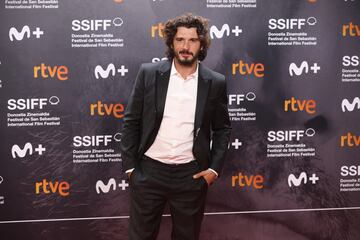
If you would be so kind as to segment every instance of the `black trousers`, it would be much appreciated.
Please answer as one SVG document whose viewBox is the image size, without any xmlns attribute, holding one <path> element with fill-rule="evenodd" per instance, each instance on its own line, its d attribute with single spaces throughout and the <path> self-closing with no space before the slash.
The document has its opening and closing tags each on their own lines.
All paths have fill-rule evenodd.
<svg viewBox="0 0 360 240">
<path fill-rule="evenodd" d="M 140 166 L 136 167 L 130 178 L 130 190 L 131 198 L 129 236 L 129 240 L 155 240 L 158 234 L 162 215 L 165 206 L 168 201 L 172 220 L 172 229 L 171 240 L 195 240 L 199 239 L 200 228 L 203 217 L 207 188 L 206 180 L 202 177 L 198 179 L 193 179 L 193 175 L 201 170 L 196 161 L 184 164 L 174 165 L 165 164 L 145 156 L 140 162 Z"/>
</svg>

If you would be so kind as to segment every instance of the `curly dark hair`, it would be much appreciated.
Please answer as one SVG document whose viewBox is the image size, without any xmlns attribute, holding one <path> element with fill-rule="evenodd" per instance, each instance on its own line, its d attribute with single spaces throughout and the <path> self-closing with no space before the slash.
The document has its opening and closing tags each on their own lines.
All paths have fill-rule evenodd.
<svg viewBox="0 0 360 240">
<path fill-rule="evenodd" d="M 169 59 L 173 59 L 174 55 L 175 55 L 174 51 L 172 47 L 174 38 L 177 32 L 177 28 L 180 27 L 193 28 L 193 27 L 197 29 L 197 33 L 200 41 L 201 47 L 198 58 L 201 61 L 205 59 L 207 54 L 207 51 L 210 45 L 210 40 L 208 24 L 208 19 L 204 18 L 200 16 L 195 16 L 191 13 L 187 13 L 177 17 L 173 19 L 168 20 L 165 25 L 163 32 L 166 44 L 168 48 L 166 50 L 166 55 Z"/>
</svg>

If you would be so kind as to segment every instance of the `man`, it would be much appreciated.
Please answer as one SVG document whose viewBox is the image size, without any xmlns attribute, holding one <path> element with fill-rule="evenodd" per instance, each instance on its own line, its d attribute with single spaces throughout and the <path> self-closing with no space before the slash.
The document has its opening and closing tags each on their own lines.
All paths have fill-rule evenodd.
<svg viewBox="0 0 360 240">
<path fill-rule="evenodd" d="M 209 69 L 199 62 L 205 59 L 210 42 L 207 20 L 201 17 L 188 14 L 170 20 L 166 23 L 164 31 L 169 61 L 162 61 L 157 63 L 143 64 L 140 68 L 133 90 L 129 99 L 124 119 L 121 146 L 124 171 L 129 175 L 131 200 L 129 235 L 131 240 L 155 240 L 158 233 L 164 206 L 169 204 L 173 224 L 172 239 L 177 240 L 192 240 L 199 239 L 200 226 L 203 216 L 207 189 L 216 179 L 222 168 L 228 145 L 231 127 L 227 107 L 227 99 L 225 77 Z"/>
</svg>

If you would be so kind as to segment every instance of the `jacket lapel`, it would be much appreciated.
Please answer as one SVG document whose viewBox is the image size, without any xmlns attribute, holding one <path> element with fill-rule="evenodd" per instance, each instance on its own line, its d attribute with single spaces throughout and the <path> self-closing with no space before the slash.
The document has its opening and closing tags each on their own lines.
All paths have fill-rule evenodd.
<svg viewBox="0 0 360 240">
<path fill-rule="evenodd" d="M 155 100 L 156 108 L 156 116 L 157 128 L 159 127 L 163 116 L 166 98 L 168 87 L 171 69 L 171 61 L 165 61 L 159 68 L 156 74 L 155 84 L 156 86 L 156 102 Z M 195 127 L 194 135 L 196 136 L 199 130 L 202 121 L 207 100 L 211 83 L 211 79 L 208 75 L 204 66 L 200 63 L 199 63 L 197 96 L 196 105 L 195 116 L 194 129 Z"/>
<path fill-rule="evenodd" d="M 208 96 L 211 83 L 211 80 L 206 73 L 206 69 L 202 65 L 200 62 L 199 67 L 198 85 L 197 94 L 197 98 L 195 116 L 194 128 L 195 128 L 194 134 L 197 136 L 203 117 L 206 104 Z"/>
<path fill-rule="evenodd" d="M 168 87 L 171 69 L 171 63 L 170 61 L 166 61 L 158 68 L 160 69 L 156 72 L 155 87 L 155 92 L 156 98 L 155 100 L 157 120 L 162 120 L 165 104 Z"/>
</svg>

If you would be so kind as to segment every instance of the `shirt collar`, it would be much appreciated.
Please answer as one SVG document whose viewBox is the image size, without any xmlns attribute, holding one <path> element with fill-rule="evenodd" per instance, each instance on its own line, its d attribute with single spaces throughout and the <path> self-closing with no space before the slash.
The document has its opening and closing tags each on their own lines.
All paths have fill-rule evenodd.
<svg viewBox="0 0 360 240">
<path fill-rule="evenodd" d="M 172 62 L 172 65 L 170 75 L 171 76 L 177 75 L 177 76 L 181 77 L 180 73 L 177 71 L 174 63 L 174 59 Z M 196 64 L 197 62 L 196 67 L 196 71 L 188 76 L 187 79 L 192 78 L 197 78 L 198 75 L 199 63 L 197 60 Z"/>
</svg>

